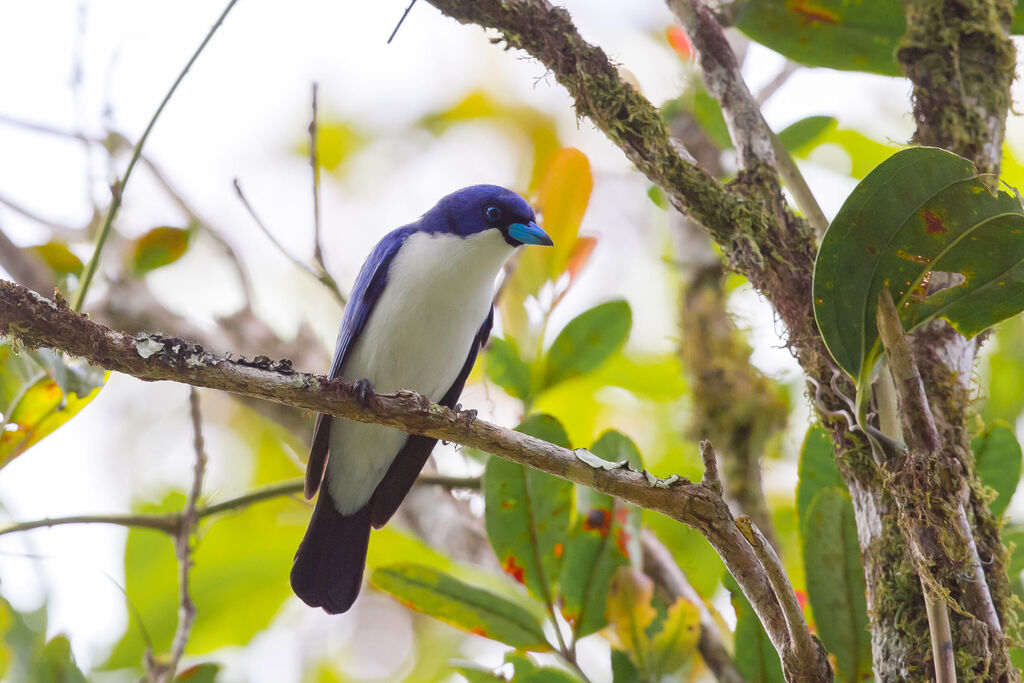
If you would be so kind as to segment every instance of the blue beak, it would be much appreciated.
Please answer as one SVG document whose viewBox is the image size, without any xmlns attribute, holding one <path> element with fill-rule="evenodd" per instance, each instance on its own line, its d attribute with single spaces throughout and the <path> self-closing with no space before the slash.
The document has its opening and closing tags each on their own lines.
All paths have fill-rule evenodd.
<svg viewBox="0 0 1024 683">
<path fill-rule="evenodd" d="M 524 245 L 531 245 L 552 246 L 554 241 L 534 222 L 532 221 L 526 224 L 518 223 L 510 224 L 508 228 L 508 235 L 514 240 Z"/>
</svg>

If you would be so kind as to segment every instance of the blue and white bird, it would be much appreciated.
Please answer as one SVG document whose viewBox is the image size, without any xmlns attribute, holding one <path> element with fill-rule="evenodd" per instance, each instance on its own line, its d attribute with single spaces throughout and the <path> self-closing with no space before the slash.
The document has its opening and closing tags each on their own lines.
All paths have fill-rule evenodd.
<svg viewBox="0 0 1024 683">
<path fill-rule="evenodd" d="M 552 245 L 550 237 L 536 224 L 533 208 L 515 192 L 493 185 L 474 185 L 447 195 L 417 221 L 388 233 L 374 248 L 359 273 L 343 318 L 329 376 L 353 379 L 363 396 L 410 388 L 443 405 L 454 408 L 481 346 L 486 343 L 492 324 L 494 287 L 497 274 L 520 245 Z M 317 416 L 306 474 L 305 493 L 309 499 L 320 489 L 309 526 L 295 556 L 290 579 L 294 592 L 307 604 L 335 614 L 349 610 L 360 590 L 371 526 L 379 529 L 395 513 L 427 460 L 436 440 L 373 424 L 337 419 L 323 413 Z"/>
</svg>

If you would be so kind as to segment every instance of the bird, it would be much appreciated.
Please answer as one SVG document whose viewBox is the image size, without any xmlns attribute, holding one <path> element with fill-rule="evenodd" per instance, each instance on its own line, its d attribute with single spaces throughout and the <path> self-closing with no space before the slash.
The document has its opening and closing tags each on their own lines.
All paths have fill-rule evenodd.
<svg viewBox="0 0 1024 683">
<path fill-rule="evenodd" d="M 518 193 L 496 185 L 473 185 L 444 196 L 418 220 L 385 234 L 368 256 L 357 277 L 341 323 L 329 377 L 353 380 L 357 399 L 367 403 L 376 394 L 411 389 L 442 405 L 459 410 L 457 403 L 480 348 L 486 343 L 492 327 L 495 280 L 506 262 L 521 245 L 553 245 L 552 239 L 538 224 L 533 207 Z M 437 440 L 374 424 L 343 420 L 321 412 L 316 418 L 303 490 L 309 500 L 320 490 L 307 528 L 294 559 L 289 579 L 294 593 L 307 604 L 333 614 L 346 613 L 360 593 L 371 527 L 380 529 L 393 515 L 413 485 Z"/>
</svg>

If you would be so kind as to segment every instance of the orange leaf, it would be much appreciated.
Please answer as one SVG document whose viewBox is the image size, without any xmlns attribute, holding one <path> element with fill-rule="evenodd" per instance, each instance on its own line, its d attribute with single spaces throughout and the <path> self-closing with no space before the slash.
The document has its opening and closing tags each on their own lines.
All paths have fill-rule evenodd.
<svg viewBox="0 0 1024 683">
<path fill-rule="evenodd" d="M 681 27 L 673 25 L 668 27 L 665 32 L 667 40 L 670 45 L 680 58 L 689 60 L 693 58 L 694 52 L 693 47 L 688 37 L 685 32 Z"/>
<path fill-rule="evenodd" d="M 593 179 L 588 159 L 580 150 L 573 148 L 563 148 L 554 155 L 540 184 L 538 202 L 543 218 L 544 227 L 554 242 L 554 252 L 563 256 L 555 259 L 555 264 L 564 264 L 574 247 L 575 239 L 588 204 L 593 185 Z M 562 272 L 560 267 L 554 274 Z"/>
</svg>

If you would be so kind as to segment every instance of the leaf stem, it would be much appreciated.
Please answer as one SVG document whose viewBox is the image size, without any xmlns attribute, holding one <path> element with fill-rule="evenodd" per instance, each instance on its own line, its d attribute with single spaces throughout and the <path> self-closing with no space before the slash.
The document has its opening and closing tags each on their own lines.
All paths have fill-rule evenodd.
<svg viewBox="0 0 1024 683">
<path fill-rule="evenodd" d="M 97 235 L 93 253 L 86 266 L 71 307 L 76 311 L 81 310 L 86 294 L 97 269 L 99 260 L 112 226 L 113 221 L 122 203 L 123 194 L 128 180 L 141 155 L 142 149 L 158 118 L 183 79 L 238 0 L 230 0 L 199 46 L 181 71 L 161 102 L 135 146 L 129 163 L 121 179 L 111 187 L 112 198 L 103 223 Z"/>
</svg>

